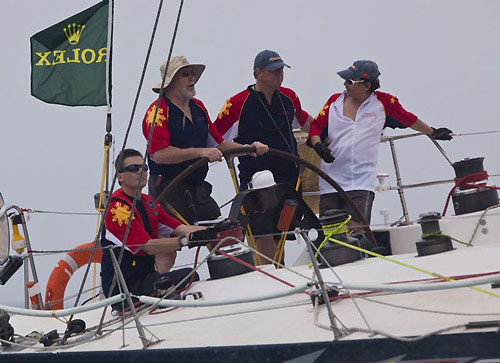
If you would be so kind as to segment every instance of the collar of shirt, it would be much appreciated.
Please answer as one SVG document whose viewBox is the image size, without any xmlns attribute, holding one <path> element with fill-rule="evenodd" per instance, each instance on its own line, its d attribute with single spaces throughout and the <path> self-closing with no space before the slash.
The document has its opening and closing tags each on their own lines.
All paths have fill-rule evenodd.
<svg viewBox="0 0 500 363">
<path fill-rule="evenodd" d="M 164 97 L 165 100 L 169 108 L 170 112 L 173 112 L 181 116 L 185 115 L 184 114 L 184 112 L 177 106 L 167 97 Z M 196 105 L 195 103 L 192 99 L 190 100 L 189 101 L 189 107 L 192 113 L 193 113 L 193 107 L 197 106 Z"/>
<path fill-rule="evenodd" d="M 255 85 L 255 84 L 247 86 L 247 89 L 250 93 L 252 95 L 260 98 L 261 100 L 266 102 L 267 104 L 267 100 L 263 92 L 257 91 L 254 89 Z M 271 100 L 271 104 L 275 103 L 277 95 L 279 91 L 278 89 L 274 91 Z"/>
<path fill-rule="evenodd" d="M 342 115 L 343 117 L 348 118 L 347 117 L 343 115 L 343 107 L 346 95 L 345 89 L 342 93 L 333 104 L 333 106 L 335 109 L 338 115 Z M 359 110 L 365 107 L 373 101 L 376 97 L 375 93 L 374 92 L 368 96 L 359 107 L 357 114 L 359 114 Z"/>
</svg>

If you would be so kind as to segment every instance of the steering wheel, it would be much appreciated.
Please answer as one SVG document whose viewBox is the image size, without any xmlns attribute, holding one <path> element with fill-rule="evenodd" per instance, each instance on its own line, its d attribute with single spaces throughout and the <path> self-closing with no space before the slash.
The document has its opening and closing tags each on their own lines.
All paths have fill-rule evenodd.
<svg viewBox="0 0 500 363">
<path fill-rule="evenodd" d="M 274 156 L 280 157 L 294 162 L 298 165 L 305 167 L 312 171 L 322 178 L 340 194 L 344 201 L 346 201 L 355 213 L 363 225 L 363 228 L 373 247 L 377 246 L 376 240 L 370 228 L 368 223 L 357 206 L 345 191 L 329 176 L 319 168 L 313 164 L 295 155 L 279 150 L 269 148 L 268 154 Z M 208 163 L 208 158 L 201 158 L 201 159 L 192 164 L 175 177 L 164 189 L 158 197 L 156 202 L 160 203 L 172 189 L 188 176 L 200 167 Z M 233 158 L 236 157 L 246 155 L 256 151 L 254 147 L 240 147 L 224 151 L 223 154 L 230 169 L 231 167 Z"/>
</svg>

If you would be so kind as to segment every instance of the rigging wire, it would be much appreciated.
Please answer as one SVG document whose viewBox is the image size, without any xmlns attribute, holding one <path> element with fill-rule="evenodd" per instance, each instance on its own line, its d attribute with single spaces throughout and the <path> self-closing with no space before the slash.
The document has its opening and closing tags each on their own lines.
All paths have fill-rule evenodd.
<svg viewBox="0 0 500 363">
<path fill-rule="evenodd" d="M 96 212 L 77 212 L 59 211 L 43 210 L 28 208 L 22 208 L 23 212 L 30 214 L 37 214 L 35 213 L 42 214 L 47 214 L 68 215 L 76 215 L 95 216 L 99 214 Z"/>
<path fill-rule="evenodd" d="M 465 133 L 452 133 L 452 136 L 465 136 L 480 135 L 487 134 L 500 133 L 500 130 L 492 130 L 488 131 L 471 132 Z"/>
<path fill-rule="evenodd" d="M 180 3 L 176 21 L 167 59 L 165 71 L 162 77 L 162 82 L 159 93 L 151 127 L 143 159 L 143 165 L 145 165 L 150 146 L 151 141 L 156 123 L 156 120 L 160 104 L 160 101 L 163 96 L 165 80 L 166 80 L 168 69 L 176 37 L 182 11 L 184 0 L 181 0 Z M 123 256 L 126 243 L 128 239 L 132 221 L 134 217 L 135 210 L 141 190 L 140 184 L 138 184 L 135 190 L 134 196 L 131 208 L 131 212 L 127 224 L 122 244 L 120 248 L 120 253 L 118 259 L 118 264 L 120 265 Z M 159 18 L 161 12 L 161 8 L 160 6 L 157 16 L 154 28 L 152 39 L 153 40 Z M 116 282 L 116 275 L 114 275 L 110 288 L 109 293 L 113 292 Z M 140 179 L 145 172 L 145 168 L 141 168 L 139 177 Z M 104 309 L 102 318 L 103 320 L 106 309 Z M 160 4 L 162 4 L 164 0 L 160 0 Z M 123 148 L 124 149 L 126 140 L 125 140 Z M 145 73 L 145 67 L 142 72 Z M 140 88 L 137 92 L 140 93 Z M 130 130 L 131 123 L 128 130 Z M 149 57 L 149 51 L 148 53 L 148 59 Z M 134 106 L 134 112 L 135 110 L 135 104 Z M 111 197 L 109 201 L 111 203 Z M 150 45 L 152 45 L 151 41 Z M 115 179 L 116 181 L 116 174 Z"/>
<path fill-rule="evenodd" d="M 155 38 L 156 31 L 163 3 L 163 0 L 160 0 L 157 13 L 156 15 L 152 33 L 141 75 L 132 110 L 121 151 L 125 149 L 137 106 L 138 101 L 144 80 L 147 67 L 152 48 L 153 42 Z M 105 218 L 103 218 L 99 227 L 99 231 L 96 235 L 94 242 L 94 246 L 98 246 L 99 237 L 103 230 Z M 86 281 L 91 264 L 90 262 L 87 266 L 80 288 L 80 294 Z M 106 216 L 111 204 L 111 198 L 109 198 L 103 215 Z M 117 176 L 115 172 L 110 189 L 112 191 L 115 185 Z M 100 327 L 102 324 L 106 310 L 104 309 Z M 79 297 L 76 298 L 75 307 L 79 301 Z M 90 261 L 93 257 L 95 252 L 92 251 Z M 116 282 L 116 276 L 112 279 Z M 120 263 L 121 259 L 117 262 Z"/>
</svg>

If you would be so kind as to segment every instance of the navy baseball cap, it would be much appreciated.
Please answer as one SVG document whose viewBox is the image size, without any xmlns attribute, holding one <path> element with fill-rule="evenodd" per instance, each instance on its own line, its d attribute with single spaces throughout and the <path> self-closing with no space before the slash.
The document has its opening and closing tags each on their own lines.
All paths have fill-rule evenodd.
<svg viewBox="0 0 500 363">
<path fill-rule="evenodd" d="M 376 63 L 370 60 L 356 60 L 348 69 L 337 72 L 338 75 L 345 80 L 353 80 L 357 78 L 366 79 L 377 79 L 381 73 L 379 72 L 378 67 Z"/>
<path fill-rule="evenodd" d="M 286 67 L 290 68 L 291 67 L 284 62 L 277 52 L 269 50 L 264 50 L 257 54 L 254 61 L 254 69 L 258 68 L 266 70 L 275 70 L 282 67 Z"/>
</svg>

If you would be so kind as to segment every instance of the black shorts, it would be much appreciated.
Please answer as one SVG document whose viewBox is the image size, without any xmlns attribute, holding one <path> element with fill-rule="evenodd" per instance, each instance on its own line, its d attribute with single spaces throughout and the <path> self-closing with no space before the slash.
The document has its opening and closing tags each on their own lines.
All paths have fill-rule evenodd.
<svg viewBox="0 0 500 363">
<path fill-rule="evenodd" d="M 213 220 L 218 218 L 221 214 L 220 209 L 215 200 L 211 197 L 212 187 L 210 183 L 204 181 L 200 184 L 196 185 L 190 185 L 182 182 L 173 188 L 160 203 L 167 213 L 176 218 L 176 216 L 168 209 L 167 204 L 173 206 L 178 213 L 191 224 L 195 221 Z M 157 198 L 172 179 L 167 179 L 158 175 L 150 175 L 148 186 L 149 188 L 149 193 L 153 198 Z M 188 195 L 189 193 L 191 196 L 191 201 Z"/>
<path fill-rule="evenodd" d="M 352 220 L 361 223 L 358 216 L 345 200 L 341 197 L 339 193 L 329 193 L 320 195 L 320 216 L 323 216 L 326 211 L 330 209 L 342 209 L 352 216 Z M 374 192 L 363 190 L 354 190 L 346 192 L 356 205 L 368 223 L 370 224 L 371 218 L 371 211 L 375 195 Z"/>
<path fill-rule="evenodd" d="M 136 295 L 143 295 L 148 296 L 152 295 L 155 291 L 154 287 L 154 283 L 162 277 L 169 277 L 171 281 L 174 286 L 178 284 L 182 280 L 194 269 L 191 268 L 182 268 L 165 273 L 161 274 L 157 272 L 153 272 L 136 281 L 130 288 L 130 292 Z M 187 286 L 191 280 L 191 277 L 185 280 L 178 288 L 179 289 L 183 288 Z M 193 279 L 195 281 L 199 281 L 199 276 L 195 271 Z"/>
<path fill-rule="evenodd" d="M 129 292 L 135 295 L 140 295 L 151 296 L 156 291 L 154 286 L 156 281 L 163 277 L 168 277 L 174 286 L 175 286 L 194 270 L 191 268 L 182 268 L 161 274 L 157 272 L 152 272 L 144 276 L 142 276 L 129 286 L 128 285 Z M 199 281 L 199 276 L 197 272 L 194 272 L 194 278 L 192 275 L 177 287 L 181 289 L 187 286 L 192 281 Z M 112 309 L 121 313 L 123 307 L 128 305 L 126 303 L 120 302 L 112 304 Z M 137 304 L 138 298 L 132 296 L 132 301 Z M 116 295 L 119 289 L 115 287 Z"/>
</svg>

